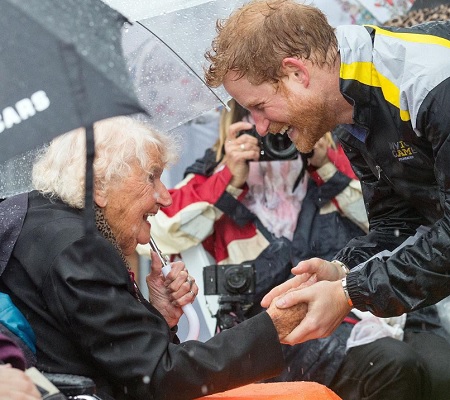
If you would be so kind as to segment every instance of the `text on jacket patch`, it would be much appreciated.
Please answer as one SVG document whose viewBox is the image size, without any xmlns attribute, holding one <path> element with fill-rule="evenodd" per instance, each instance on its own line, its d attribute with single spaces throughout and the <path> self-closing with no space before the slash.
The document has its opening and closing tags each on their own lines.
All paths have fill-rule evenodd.
<svg viewBox="0 0 450 400">
<path fill-rule="evenodd" d="M 413 148 L 413 146 L 403 141 L 399 141 L 397 142 L 389 142 L 389 146 L 392 152 L 393 156 L 399 160 L 399 161 L 406 160 L 414 158 L 414 154 L 418 152 Z"/>
<path fill-rule="evenodd" d="M 49 107 L 50 101 L 45 91 L 39 90 L 34 93 L 28 98 L 24 98 L 16 102 L 14 106 L 10 106 L 3 109 L 0 114 L 0 133 L 16 124 L 18 124 L 39 112 L 43 111 Z"/>
</svg>

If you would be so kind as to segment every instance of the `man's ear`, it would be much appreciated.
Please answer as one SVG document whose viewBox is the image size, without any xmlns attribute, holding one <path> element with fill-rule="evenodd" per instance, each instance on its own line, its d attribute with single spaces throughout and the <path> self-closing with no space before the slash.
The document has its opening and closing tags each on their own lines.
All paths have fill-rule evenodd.
<svg viewBox="0 0 450 400">
<path fill-rule="evenodd" d="M 299 59 L 291 57 L 287 57 L 282 60 L 282 64 L 281 69 L 284 74 L 290 79 L 300 82 L 303 86 L 307 87 L 309 84 L 310 76 L 309 71 L 307 67 L 303 61 Z"/>
<path fill-rule="evenodd" d="M 103 208 L 105 207 L 107 203 L 107 199 L 106 194 L 103 190 L 100 190 L 96 189 L 94 193 L 94 200 L 97 205 L 101 208 Z"/>
</svg>

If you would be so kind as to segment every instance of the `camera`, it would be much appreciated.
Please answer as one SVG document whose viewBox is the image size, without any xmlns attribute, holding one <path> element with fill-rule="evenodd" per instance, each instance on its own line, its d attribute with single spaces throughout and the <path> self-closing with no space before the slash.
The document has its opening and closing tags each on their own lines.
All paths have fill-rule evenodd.
<svg viewBox="0 0 450 400">
<path fill-rule="evenodd" d="M 287 135 L 278 133 L 276 134 L 269 134 L 263 137 L 258 134 L 254 125 L 252 129 L 240 131 L 237 135 L 237 137 L 243 134 L 248 134 L 257 138 L 259 142 L 260 152 L 260 156 L 259 161 L 287 160 L 296 159 L 299 154 L 295 146 Z"/>
<path fill-rule="evenodd" d="M 204 295 L 229 295 L 233 296 L 240 295 L 252 295 L 255 291 L 256 274 L 254 265 L 250 263 L 244 263 L 240 264 L 212 265 L 204 267 L 203 271 L 204 285 Z"/>
</svg>

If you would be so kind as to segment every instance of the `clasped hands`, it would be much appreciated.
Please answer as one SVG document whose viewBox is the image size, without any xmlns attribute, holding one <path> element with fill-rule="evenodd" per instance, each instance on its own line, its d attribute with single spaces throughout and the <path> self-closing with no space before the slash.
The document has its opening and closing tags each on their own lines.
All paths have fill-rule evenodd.
<svg viewBox="0 0 450 400">
<path fill-rule="evenodd" d="M 293 307 L 298 309 L 291 315 L 296 323 L 295 327 L 283 336 L 280 334 L 280 341 L 291 345 L 328 336 L 335 330 L 352 309 L 348 304 L 342 287 L 341 280 L 345 275 L 341 267 L 336 264 L 317 258 L 301 261 L 291 272 L 296 276 L 271 290 L 261 301 L 261 305 L 268 309 L 269 314 L 276 308 L 280 311 L 289 309 Z"/>
<path fill-rule="evenodd" d="M 199 289 L 193 277 L 189 273 L 185 266 L 184 262 L 180 261 L 171 263 L 171 270 L 165 278 L 162 272 L 163 265 L 155 252 L 151 251 L 152 268 L 150 274 L 147 275 L 146 281 L 149 291 L 149 301 L 163 316 L 168 324 L 172 328 L 177 324 L 183 313 L 182 307 L 193 302 L 198 294 Z"/>
</svg>

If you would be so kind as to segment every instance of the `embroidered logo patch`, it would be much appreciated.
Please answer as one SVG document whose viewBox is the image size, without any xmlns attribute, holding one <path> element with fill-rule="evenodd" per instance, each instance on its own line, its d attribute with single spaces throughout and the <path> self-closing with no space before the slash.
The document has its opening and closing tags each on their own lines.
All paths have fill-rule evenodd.
<svg viewBox="0 0 450 400">
<path fill-rule="evenodd" d="M 409 144 L 403 141 L 399 141 L 397 142 L 389 142 L 389 145 L 393 155 L 396 158 L 400 161 L 404 161 L 409 160 L 414 158 L 414 154 L 418 153 L 417 152 L 412 145 Z"/>
</svg>

